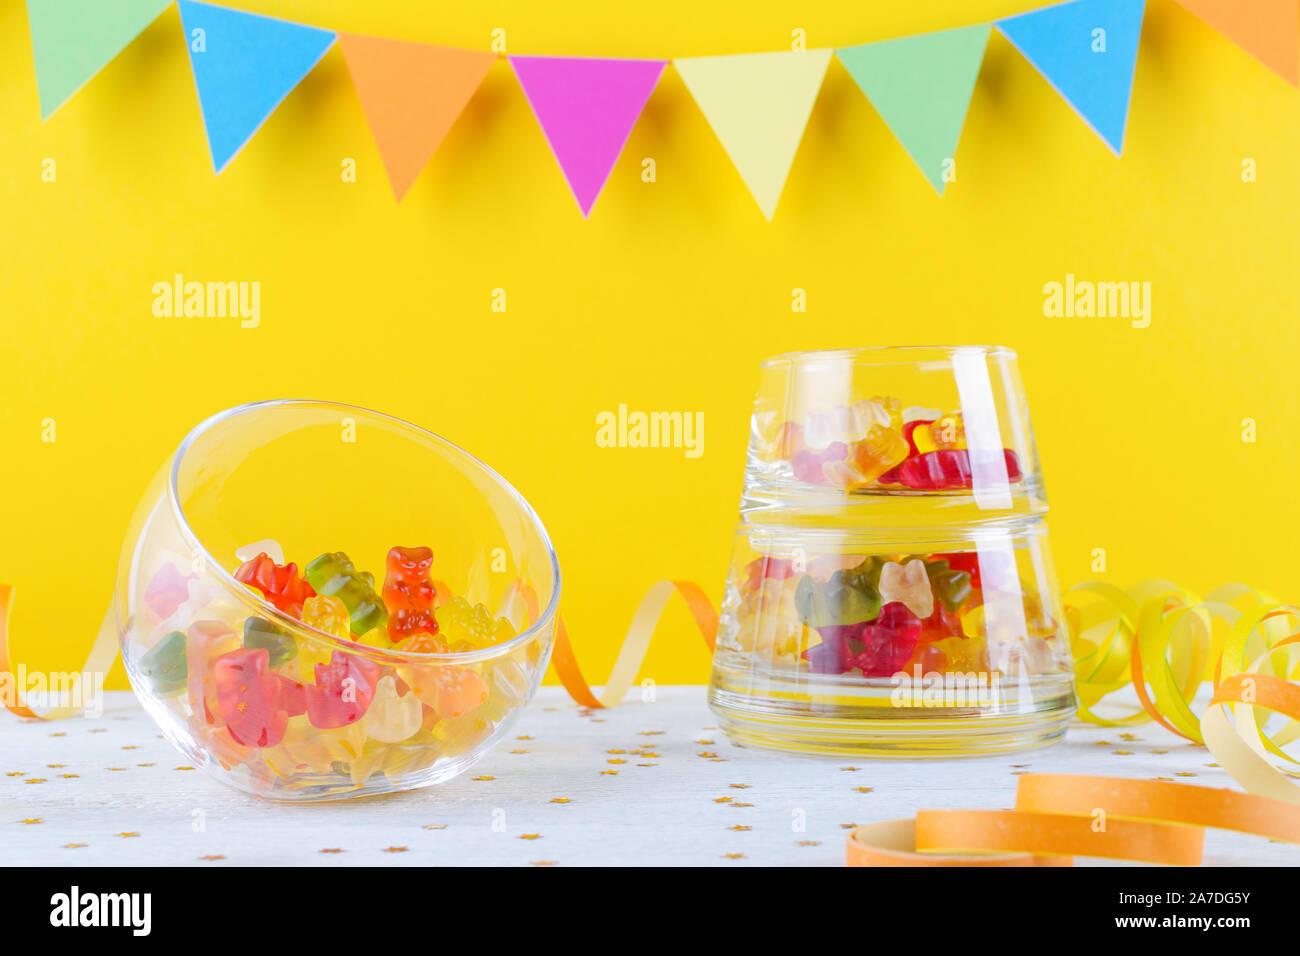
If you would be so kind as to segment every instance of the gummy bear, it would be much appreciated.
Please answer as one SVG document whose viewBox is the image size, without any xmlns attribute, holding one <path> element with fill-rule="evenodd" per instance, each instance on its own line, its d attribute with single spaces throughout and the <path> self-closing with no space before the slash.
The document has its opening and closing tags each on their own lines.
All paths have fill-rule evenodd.
<svg viewBox="0 0 1300 956">
<path fill-rule="evenodd" d="M 267 650 L 269 655 L 269 666 L 273 669 L 279 668 L 297 656 L 298 650 L 296 641 L 289 633 L 265 619 L 255 616 L 250 616 L 244 621 L 243 642 L 245 648 L 253 649 L 262 648 Z"/>
<path fill-rule="evenodd" d="M 339 598 L 322 595 L 317 595 L 307 599 L 302 608 L 302 620 L 306 624 L 336 637 L 350 640 L 349 614 L 345 605 Z"/>
<path fill-rule="evenodd" d="M 414 735 L 422 727 L 423 709 L 419 698 L 413 693 L 399 694 L 393 676 L 385 676 L 378 681 L 370 707 L 365 716 L 365 730 L 368 737 L 384 743 L 397 743 Z"/>
<path fill-rule="evenodd" d="M 464 597 L 456 597 L 446 607 L 438 609 L 436 616 L 439 623 L 437 631 L 441 640 L 450 651 L 461 652 L 473 650 L 510 640 L 517 635 L 508 621 L 503 618 L 494 619 L 483 603 L 472 606 Z"/>
<path fill-rule="evenodd" d="M 792 560 L 762 556 L 747 564 L 745 568 L 746 579 L 745 590 L 756 590 L 763 580 L 770 579 L 783 580 L 795 574 Z"/>
<path fill-rule="evenodd" d="M 879 401 L 865 398 L 851 406 L 836 406 L 826 413 L 811 411 L 806 414 L 804 422 L 804 437 L 810 447 L 820 448 L 830 443 L 851 443 L 862 439 L 874 425 L 888 429 L 893 425 L 894 417 L 890 409 Z"/>
<path fill-rule="evenodd" d="M 432 550 L 426 547 L 413 548 L 393 547 L 387 555 L 387 573 L 382 594 L 389 613 L 387 627 L 390 638 L 398 641 L 418 631 L 438 632 L 438 623 L 433 611 L 436 595 L 429 573 L 433 558 Z"/>
<path fill-rule="evenodd" d="M 490 688 L 479 674 L 471 670 L 453 667 L 438 668 L 434 679 L 432 707 L 442 719 L 451 719 L 461 717 L 475 710 L 487 700 Z"/>
<path fill-rule="evenodd" d="M 334 651 L 329 664 L 316 664 L 315 669 L 315 684 L 306 688 L 306 712 L 312 726 L 320 728 L 334 728 L 348 725 L 358 720 L 364 715 L 372 700 L 381 668 L 378 664 L 360 656 Z"/>
<path fill-rule="evenodd" d="M 196 726 L 217 724 L 218 703 L 212 670 L 214 662 L 222 655 L 239 648 L 239 641 L 233 630 L 224 621 L 202 620 L 191 623 L 186 632 L 187 688 L 192 720 Z"/>
<path fill-rule="evenodd" d="M 149 679 L 155 692 L 164 697 L 173 696 L 186 688 L 188 679 L 186 646 L 187 638 L 182 631 L 172 631 L 145 653 L 139 663 L 140 672 Z"/>
<path fill-rule="evenodd" d="M 358 572 L 346 553 L 340 552 L 321 554 L 305 567 L 305 577 L 318 594 L 338 597 L 349 611 L 351 632 L 359 635 L 386 624 L 388 614 L 383 602 L 375 590 L 373 575 L 368 572 Z"/>
<path fill-rule="evenodd" d="M 868 625 L 866 621 L 857 624 L 847 625 L 827 625 L 816 630 L 822 642 L 804 650 L 801 656 L 809 663 L 811 672 L 819 674 L 842 674 L 850 668 L 850 660 L 863 649 L 861 637 Z"/>
<path fill-rule="evenodd" d="M 920 638 L 922 622 L 902 602 L 893 602 L 883 605 L 876 621 L 864 627 L 861 634 L 864 649 L 849 659 L 849 665 L 860 669 L 865 677 L 888 677 L 899 671 L 911 657 Z"/>
<path fill-rule="evenodd" d="M 881 601 L 877 588 L 881 564 L 876 558 L 868 558 L 855 568 L 835 572 L 825 584 L 819 584 L 810 576 L 806 575 L 800 580 L 795 597 L 795 605 L 801 620 L 810 627 L 819 629 L 827 625 L 849 625 L 873 620 L 880 611 Z"/>
<path fill-rule="evenodd" d="M 315 593 L 311 585 L 298 576 L 296 564 L 292 563 L 282 566 L 278 565 L 263 551 L 256 557 L 242 564 L 234 573 L 235 579 L 258 590 L 280 610 L 296 617 L 301 617 L 303 603 Z"/>
<path fill-rule="evenodd" d="M 970 452 L 966 450 L 942 449 L 924 453 L 908 459 L 899 466 L 897 476 L 899 482 L 910 488 L 928 490 L 939 490 L 971 487 L 973 483 L 970 456 Z M 1007 481 L 1018 481 L 1022 476 L 1017 457 L 1012 450 L 1003 449 Z"/>
<path fill-rule="evenodd" d="M 213 676 L 220 713 L 232 738 L 238 743 L 252 747 L 269 747 L 279 743 L 287 726 L 288 714 L 280 705 L 280 678 L 268 670 L 268 653 L 264 648 L 234 650 L 217 658 L 213 666 Z"/>
<path fill-rule="evenodd" d="M 889 427 L 873 424 L 862 439 L 848 446 L 846 459 L 842 461 L 831 461 L 823 463 L 823 475 L 827 481 L 846 490 L 855 490 L 870 485 L 881 476 L 902 463 L 908 456 L 909 447 L 901 434 Z"/>
<path fill-rule="evenodd" d="M 162 565 L 150 580 L 145 590 L 144 599 L 147 606 L 160 618 L 167 618 L 188 598 L 188 582 L 190 578 L 181 574 L 170 561 Z"/>
<path fill-rule="evenodd" d="M 924 565 L 936 598 L 948 611 L 957 611 L 972 593 L 972 575 L 964 570 L 953 568 L 947 559 L 937 559 L 933 555 Z"/>
<path fill-rule="evenodd" d="M 885 563 L 880 572 L 879 583 L 880 601 L 885 604 L 901 602 L 916 616 L 921 619 L 929 618 L 933 612 L 934 597 L 925 563 L 919 559 L 913 559 L 904 565 L 891 561 Z"/>
<path fill-rule="evenodd" d="M 833 442 L 820 451 L 804 448 L 796 451 L 790 460 L 793 473 L 799 481 L 816 484 L 825 484 L 827 479 L 823 469 L 826 462 L 843 461 L 848 452 L 848 445 L 841 442 Z"/>
</svg>

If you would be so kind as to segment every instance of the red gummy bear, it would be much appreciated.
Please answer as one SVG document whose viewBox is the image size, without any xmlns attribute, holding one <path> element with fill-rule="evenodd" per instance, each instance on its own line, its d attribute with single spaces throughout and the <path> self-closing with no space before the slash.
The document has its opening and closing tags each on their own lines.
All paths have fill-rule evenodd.
<svg viewBox="0 0 1300 956">
<path fill-rule="evenodd" d="M 428 574 L 434 556 L 428 547 L 411 548 L 393 547 L 387 555 L 387 573 L 381 595 L 389 613 L 386 632 L 395 643 L 417 632 L 438 633 L 438 625 L 433 609 L 436 592 Z"/>
<path fill-rule="evenodd" d="M 306 712 L 311 725 L 322 729 L 342 727 L 359 720 L 370 706 L 382 666 L 365 658 L 334 650 L 330 664 L 315 664 L 315 684 L 306 688 Z"/>
<path fill-rule="evenodd" d="M 306 580 L 298 576 L 296 564 L 278 565 L 264 552 L 241 565 L 234 573 L 235 579 L 241 583 L 257 588 L 277 608 L 296 617 L 301 618 L 303 603 L 309 598 L 315 596 L 316 592 Z"/>
<path fill-rule="evenodd" d="M 817 629 L 822 642 L 802 652 L 802 656 L 809 664 L 810 672 L 820 674 L 840 674 L 850 670 L 852 657 L 862 651 L 863 645 L 861 638 L 864 630 L 870 626 L 870 621 L 846 625 L 826 625 Z"/>
<path fill-rule="evenodd" d="M 264 648 L 233 650 L 218 657 L 212 666 L 219 711 L 230 735 L 237 743 L 251 747 L 267 747 L 276 745 L 283 737 L 289 716 L 281 704 L 281 683 L 284 679 L 269 671 L 269 652 Z"/>
<path fill-rule="evenodd" d="M 966 449 L 941 449 L 909 458 L 898 468 L 897 481 L 910 488 L 929 490 L 935 490 L 972 487 L 973 481 L 970 454 Z M 1017 457 L 1010 449 L 1002 449 L 1008 481 L 1018 481 L 1022 476 Z"/>
<path fill-rule="evenodd" d="M 801 481 L 816 484 L 826 484 L 827 480 L 821 467 L 824 463 L 834 461 L 844 461 L 848 453 L 848 446 L 842 442 L 833 442 L 820 451 L 801 449 L 795 453 L 791 459 L 791 466 L 796 478 Z"/>
<path fill-rule="evenodd" d="M 749 563 L 746 567 L 746 590 L 757 590 L 765 579 L 786 580 L 794 574 L 793 562 L 787 559 L 762 556 Z"/>
<path fill-rule="evenodd" d="M 913 420 L 913 421 L 905 423 L 902 429 L 902 434 L 909 446 L 909 456 L 916 456 L 920 454 L 919 449 L 915 443 L 913 435 L 916 428 L 922 425 L 930 426 L 934 420 Z"/>
<path fill-rule="evenodd" d="M 920 639 L 923 622 L 901 602 L 891 602 L 883 606 L 877 619 L 864 627 L 862 631 L 863 650 L 848 660 L 849 666 L 859 668 L 865 677 L 888 677 L 899 671 L 911 657 Z"/>
</svg>

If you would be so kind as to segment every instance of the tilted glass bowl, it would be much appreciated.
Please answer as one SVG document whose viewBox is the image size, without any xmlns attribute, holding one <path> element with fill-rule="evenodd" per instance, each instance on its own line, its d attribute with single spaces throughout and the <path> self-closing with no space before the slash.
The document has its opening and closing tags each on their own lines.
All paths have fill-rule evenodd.
<svg viewBox="0 0 1300 956">
<path fill-rule="evenodd" d="M 466 770 L 505 734 L 541 681 L 552 651 L 561 575 L 547 532 L 533 509 L 500 475 L 465 451 L 422 428 L 373 411 L 321 401 L 272 401 L 234 407 L 196 426 L 152 480 L 131 521 L 120 561 L 115 602 L 123 659 L 134 691 L 167 737 L 191 761 L 232 787 L 275 800 L 309 802 L 434 785 Z M 445 627 L 450 606 L 482 605 L 495 634 L 458 652 L 417 652 L 359 642 L 353 627 L 345 638 L 311 627 L 235 579 L 232 573 L 251 552 L 283 550 L 272 558 L 304 566 L 318 556 L 344 551 L 358 570 L 374 572 L 374 592 L 381 591 L 390 547 L 431 547 L 438 598 L 434 614 Z M 312 706 L 336 690 L 335 707 Z M 342 691 L 325 685 L 340 676 Z"/>
</svg>

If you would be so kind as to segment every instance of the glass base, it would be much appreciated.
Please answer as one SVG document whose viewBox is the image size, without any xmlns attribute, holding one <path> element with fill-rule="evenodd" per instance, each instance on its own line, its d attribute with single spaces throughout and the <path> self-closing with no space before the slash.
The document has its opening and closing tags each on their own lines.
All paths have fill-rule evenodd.
<svg viewBox="0 0 1300 956">
<path fill-rule="evenodd" d="M 1046 746 L 1061 739 L 1077 706 L 1070 675 L 1041 675 L 1024 678 L 1014 684 L 962 686 L 960 682 L 932 680 L 901 684 L 893 679 L 849 682 L 837 677 L 801 674 L 797 680 L 770 676 L 756 682 L 753 670 L 731 671 L 715 664 L 709 702 L 722 730 L 735 743 L 811 754 L 890 758 L 945 758 L 989 755 Z"/>
</svg>

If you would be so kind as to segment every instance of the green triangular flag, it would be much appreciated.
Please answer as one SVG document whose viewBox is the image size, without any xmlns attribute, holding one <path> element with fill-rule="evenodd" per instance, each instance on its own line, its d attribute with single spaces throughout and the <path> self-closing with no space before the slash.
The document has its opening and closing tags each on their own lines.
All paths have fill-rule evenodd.
<svg viewBox="0 0 1300 956">
<path fill-rule="evenodd" d="M 939 194 L 943 195 L 945 163 L 953 159 L 991 28 L 987 23 L 956 29 L 889 40 L 837 50 L 837 55 L 847 70 Z"/>
<path fill-rule="evenodd" d="M 27 0 L 27 5 L 40 100 L 42 119 L 46 119 L 147 27 L 170 5 L 171 0 Z"/>
</svg>

